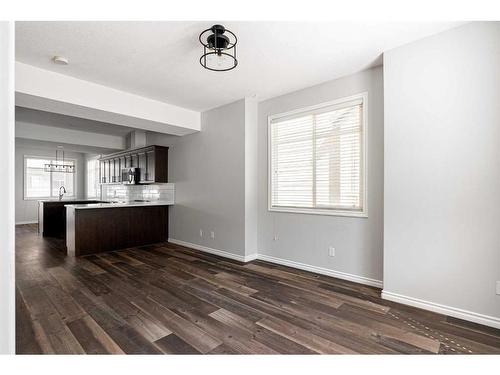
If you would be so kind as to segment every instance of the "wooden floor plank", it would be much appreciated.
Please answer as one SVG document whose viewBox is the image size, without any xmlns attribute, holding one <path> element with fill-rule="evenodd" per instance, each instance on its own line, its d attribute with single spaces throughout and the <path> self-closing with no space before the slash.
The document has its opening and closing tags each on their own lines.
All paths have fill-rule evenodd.
<svg viewBox="0 0 500 375">
<path fill-rule="evenodd" d="M 124 354 L 123 350 L 111 339 L 108 335 L 89 315 L 85 317 L 71 322 L 67 324 L 73 334 L 87 354 Z"/>
<path fill-rule="evenodd" d="M 318 353 L 327 354 L 358 354 L 355 351 L 337 344 L 333 342 L 329 341 L 310 332 L 297 327 L 293 327 L 285 322 L 266 318 L 256 323 L 257 324 L 289 339 Z"/>
<path fill-rule="evenodd" d="M 156 345 L 161 348 L 164 353 L 169 354 L 201 354 L 200 352 L 186 342 L 176 335 L 172 333 L 154 342 Z"/>
<path fill-rule="evenodd" d="M 159 321 L 171 331 L 202 353 L 209 352 L 222 343 L 222 342 L 214 338 L 192 323 L 176 314 L 153 299 L 149 298 L 147 299 L 139 299 L 134 301 L 133 304 L 140 308 L 145 314 L 150 315 Z"/>
<path fill-rule="evenodd" d="M 25 354 L 41 354 L 42 350 L 36 338 L 32 319 L 18 288 L 16 288 L 16 353 L 21 351 Z"/>
</svg>

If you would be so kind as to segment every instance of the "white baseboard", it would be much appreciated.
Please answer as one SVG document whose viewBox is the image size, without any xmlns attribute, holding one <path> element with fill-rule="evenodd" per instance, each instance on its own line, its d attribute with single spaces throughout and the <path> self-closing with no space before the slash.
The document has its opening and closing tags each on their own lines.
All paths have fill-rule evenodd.
<svg viewBox="0 0 500 375">
<path fill-rule="evenodd" d="M 187 242 L 180 240 L 169 238 L 168 241 L 172 243 L 191 248 L 212 254 L 231 259 L 242 262 L 248 262 L 256 259 L 258 254 L 253 254 L 246 256 L 235 254 L 222 250 L 212 248 L 197 244 Z"/>
<path fill-rule="evenodd" d="M 346 280 L 362 284 L 376 287 L 381 288 L 382 286 L 382 281 L 361 276 L 356 275 L 333 270 L 321 267 L 309 265 L 307 264 L 261 254 L 258 254 L 258 259 L 261 260 L 286 266 L 328 276 Z"/>
<path fill-rule="evenodd" d="M 256 260 L 260 257 L 259 256 L 257 253 L 253 253 L 255 254 L 252 254 L 245 256 L 245 262 L 249 262 L 255 260 Z"/>
<path fill-rule="evenodd" d="M 440 304 L 419 299 L 383 290 L 382 293 L 382 298 L 391 301 L 427 310 L 472 322 L 500 329 L 500 318 L 481 314 L 457 308 Z"/>
<path fill-rule="evenodd" d="M 31 224 L 37 224 L 38 222 L 38 220 L 34 220 L 36 221 L 24 221 L 16 222 L 15 225 Z"/>
<path fill-rule="evenodd" d="M 382 281 L 333 270 L 288 260 L 257 253 L 245 256 L 234 254 L 226 251 L 215 249 L 200 245 L 179 240 L 171 238 L 169 238 L 168 242 L 188 247 L 205 252 L 224 257 L 242 262 L 249 262 L 257 259 L 269 262 L 303 270 L 315 273 L 338 278 L 358 283 L 381 288 L 382 286 Z"/>
</svg>

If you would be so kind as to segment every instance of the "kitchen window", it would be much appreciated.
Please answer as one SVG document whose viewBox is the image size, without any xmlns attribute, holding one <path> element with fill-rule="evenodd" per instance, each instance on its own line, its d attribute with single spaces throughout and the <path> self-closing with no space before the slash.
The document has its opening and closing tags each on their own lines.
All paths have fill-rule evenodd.
<svg viewBox="0 0 500 375">
<path fill-rule="evenodd" d="M 96 198 L 100 197 L 100 193 L 99 174 L 100 173 L 99 166 L 99 162 L 98 158 L 87 159 L 86 194 L 87 198 Z"/>
<path fill-rule="evenodd" d="M 47 172 L 44 170 L 45 164 L 51 163 L 55 163 L 55 160 L 49 158 L 26 156 L 24 158 L 24 200 L 39 199 L 50 199 L 59 197 L 59 187 L 64 186 L 66 190 L 63 198 L 74 198 L 76 194 L 75 188 L 76 168 L 74 173 L 52 172 Z M 75 160 L 71 160 L 65 159 L 65 163 L 75 165 Z"/>
<path fill-rule="evenodd" d="M 366 186 L 367 93 L 364 93 L 339 100 L 282 114 L 270 116 L 268 120 L 269 154 L 269 186 L 268 207 L 270 211 L 367 217 Z"/>
</svg>

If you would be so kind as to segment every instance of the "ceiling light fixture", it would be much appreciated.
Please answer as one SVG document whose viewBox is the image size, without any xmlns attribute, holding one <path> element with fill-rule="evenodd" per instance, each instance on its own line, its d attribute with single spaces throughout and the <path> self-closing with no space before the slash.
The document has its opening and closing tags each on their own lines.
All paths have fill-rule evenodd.
<svg viewBox="0 0 500 375">
<path fill-rule="evenodd" d="M 51 162 L 44 165 L 44 172 L 54 172 L 71 173 L 75 173 L 75 169 L 74 164 L 70 163 L 65 163 L 65 158 L 63 146 L 57 146 L 56 152 L 56 156 L 55 161 L 53 159 Z M 60 159 L 61 154 L 62 154 L 62 158 Z"/>
<path fill-rule="evenodd" d="M 236 49 L 237 39 L 235 34 L 221 25 L 213 25 L 212 27 L 202 32 L 199 37 L 200 42 L 204 48 L 204 52 L 200 59 L 200 64 L 206 69 L 214 71 L 226 71 L 234 69 L 237 66 L 238 62 L 236 58 Z"/>
<path fill-rule="evenodd" d="M 53 59 L 52 59 L 55 64 L 62 65 L 68 65 L 69 63 L 68 59 L 64 57 L 60 56 L 54 56 Z"/>
</svg>

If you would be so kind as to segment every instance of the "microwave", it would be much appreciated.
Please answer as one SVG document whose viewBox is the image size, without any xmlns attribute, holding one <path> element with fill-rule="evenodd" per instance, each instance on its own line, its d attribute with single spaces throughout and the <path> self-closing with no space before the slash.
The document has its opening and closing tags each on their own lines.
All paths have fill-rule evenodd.
<svg viewBox="0 0 500 375">
<path fill-rule="evenodd" d="M 123 184 L 135 184 L 139 183 L 139 168 L 123 168 L 121 174 L 121 180 Z"/>
</svg>

